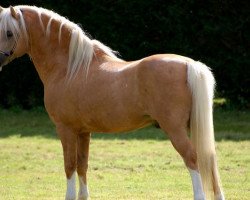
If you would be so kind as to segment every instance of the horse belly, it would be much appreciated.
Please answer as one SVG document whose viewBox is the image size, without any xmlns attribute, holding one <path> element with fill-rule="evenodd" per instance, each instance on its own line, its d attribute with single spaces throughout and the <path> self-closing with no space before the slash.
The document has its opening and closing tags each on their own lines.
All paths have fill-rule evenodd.
<svg viewBox="0 0 250 200">
<path fill-rule="evenodd" d="M 92 112 L 89 112 L 87 118 L 83 118 L 82 122 L 83 128 L 86 127 L 91 132 L 104 132 L 108 133 L 117 132 L 121 132 L 128 131 L 144 127 L 152 123 L 153 121 L 148 115 L 144 115 L 142 111 L 137 107 L 135 105 L 131 105 L 131 104 L 126 106 L 119 102 L 119 101 L 115 103 L 117 104 L 116 105 L 112 104 L 109 104 L 114 106 L 109 107 L 105 106 L 97 107 L 93 106 Z"/>
</svg>

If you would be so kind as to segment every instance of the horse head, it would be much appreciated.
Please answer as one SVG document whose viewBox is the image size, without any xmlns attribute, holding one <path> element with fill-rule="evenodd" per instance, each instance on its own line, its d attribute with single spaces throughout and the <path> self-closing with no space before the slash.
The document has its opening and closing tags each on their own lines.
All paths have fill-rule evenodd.
<svg viewBox="0 0 250 200">
<path fill-rule="evenodd" d="M 10 6 L 11 7 L 7 8 L 0 7 L 0 69 L 14 59 L 14 58 L 19 57 L 27 53 L 27 33 L 22 13 L 20 9 Z"/>
</svg>

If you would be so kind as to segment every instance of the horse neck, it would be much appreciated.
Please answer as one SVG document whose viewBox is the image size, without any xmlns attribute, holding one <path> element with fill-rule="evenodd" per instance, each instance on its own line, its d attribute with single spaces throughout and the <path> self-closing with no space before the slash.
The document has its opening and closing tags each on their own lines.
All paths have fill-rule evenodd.
<svg viewBox="0 0 250 200">
<path fill-rule="evenodd" d="M 65 75 L 67 71 L 68 52 L 70 37 L 69 28 L 68 30 L 66 26 L 62 28 L 61 37 L 62 39 L 59 43 L 59 36 L 60 22 L 53 20 L 51 24 L 50 30 L 50 34 L 46 36 L 46 28 L 50 18 L 48 15 L 42 14 L 41 18 L 43 25 L 40 22 L 39 15 L 34 11 L 28 11 L 25 16 L 26 20 L 26 24 L 29 34 L 29 42 L 30 48 L 28 53 L 32 60 L 35 66 L 40 78 L 44 85 L 52 78 L 54 79 L 59 73 Z"/>
</svg>

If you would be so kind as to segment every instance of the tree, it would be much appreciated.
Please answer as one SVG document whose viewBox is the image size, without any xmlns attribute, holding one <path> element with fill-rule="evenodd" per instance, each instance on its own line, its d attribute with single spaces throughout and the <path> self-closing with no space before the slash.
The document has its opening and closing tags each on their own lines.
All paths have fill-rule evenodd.
<svg viewBox="0 0 250 200">
<path fill-rule="evenodd" d="M 250 92 L 249 48 L 250 32 L 249 34 L 250 20 L 249 16 L 250 4 L 246 1 L 238 1 L 234 0 L 222 1 L 217 1 L 211 0 L 206 2 L 199 0 L 177 0 L 173 1 L 157 0 L 148 1 L 142 0 L 110 0 L 104 1 L 94 0 L 90 1 L 82 0 L 57 0 L 53 1 L 43 0 L 34 0 L 33 5 L 40 6 L 51 9 L 68 18 L 76 23 L 81 23 L 83 28 L 95 38 L 106 44 L 115 50 L 119 51 L 123 59 L 128 60 L 138 59 L 152 54 L 161 53 L 175 53 L 190 57 L 203 62 L 212 68 L 217 81 L 217 95 L 228 98 L 232 103 L 246 107 L 250 106 L 249 100 Z M 43 93 L 42 86 L 29 58 L 25 57 L 14 62 L 5 70 L 0 75 L 0 104 L 5 107 L 16 105 L 20 105 L 26 108 L 41 105 Z M 1 6 L 8 6 L 9 1 L 1 0 Z M 19 3 L 20 1 L 13 0 L 12 3 Z M 23 3 L 29 3 L 29 1 L 23 1 Z"/>
</svg>

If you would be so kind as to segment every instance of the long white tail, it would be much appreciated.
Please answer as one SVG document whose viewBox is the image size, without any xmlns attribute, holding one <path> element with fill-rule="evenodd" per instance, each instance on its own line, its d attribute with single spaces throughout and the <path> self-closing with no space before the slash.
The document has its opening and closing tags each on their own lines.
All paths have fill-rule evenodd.
<svg viewBox="0 0 250 200">
<path fill-rule="evenodd" d="M 209 68 L 205 65 L 199 62 L 192 61 L 188 63 L 188 82 L 192 95 L 192 107 L 190 121 L 191 140 L 197 151 L 198 165 L 199 171 L 201 175 L 203 184 L 203 188 L 206 195 L 209 200 L 215 186 L 215 190 L 220 188 L 220 180 L 216 162 L 216 158 L 214 137 L 213 116 L 213 101 L 215 81 L 213 76 Z"/>
</svg>

